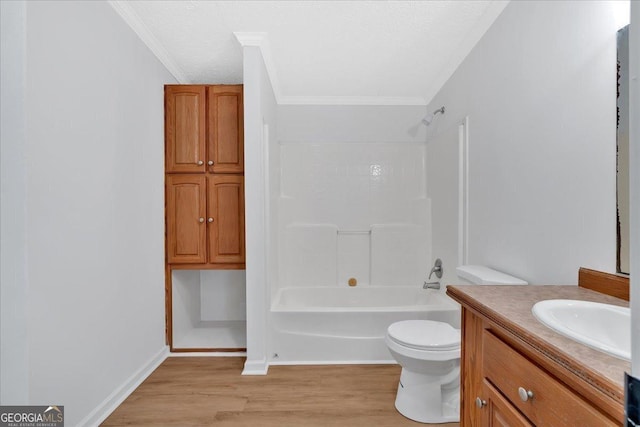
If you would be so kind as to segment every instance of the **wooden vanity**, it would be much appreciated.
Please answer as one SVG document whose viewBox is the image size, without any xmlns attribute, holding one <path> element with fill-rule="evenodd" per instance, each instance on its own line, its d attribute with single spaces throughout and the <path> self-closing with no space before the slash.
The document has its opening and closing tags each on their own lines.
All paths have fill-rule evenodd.
<svg viewBox="0 0 640 427">
<path fill-rule="evenodd" d="M 558 334 L 537 321 L 531 312 L 532 306 L 538 301 L 550 299 L 577 299 L 628 307 L 628 301 L 576 286 L 447 286 L 447 294 L 462 305 L 461 404 L 461 426 L 556 426 L 560 427 L 575 426 L 621 426 L 623 421 L 624 371 L 630 372 L 630 363 L 590 348 Z"/>
</svg>

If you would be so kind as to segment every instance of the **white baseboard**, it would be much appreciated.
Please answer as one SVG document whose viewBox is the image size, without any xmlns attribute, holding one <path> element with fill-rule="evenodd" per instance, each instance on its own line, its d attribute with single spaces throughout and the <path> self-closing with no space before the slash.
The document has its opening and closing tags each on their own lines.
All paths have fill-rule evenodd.
<svg viewBox="0 0 640 427">
<path fill-rule="evenodd" d="M 111 394 L 88 415 L 78 423 L 78 426 L 85 426 L 89 427 L 98 426 L 151 374 L 167 357 L 169 353 L 169 347 L 165 346 L 144 365 Z"/>
<path fill-rule="evenodd" d="M 265 359 L 256 361 L 251 361 L 247 360 L 245 363 L 244 368 L 242 375 L 266 375 L 269 369 L 269 365 Z"/>
<path fill-rule="evenodd" d="M 246 352 L 171 352 L 167 357 L 246 357 Z"/>
<path fill-rule="evenodd" d="M 273 360 L 268 363 L 271 365 L 314 365 L 363 365 L 394 364 L 398 363 L 394 360 L 357 360 L 335 361 L 320 360 L 316 361 L 291 361 Z"/>
</svg>

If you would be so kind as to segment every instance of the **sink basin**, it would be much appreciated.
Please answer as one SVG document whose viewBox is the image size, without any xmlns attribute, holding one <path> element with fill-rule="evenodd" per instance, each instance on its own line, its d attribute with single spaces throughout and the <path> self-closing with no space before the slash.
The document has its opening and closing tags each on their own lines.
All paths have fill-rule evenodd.
<svg viewBox="0 0 640 427">
<path fill-rule="evenodd" d="M 540 301 L 533 306 L 532 313 L 544 325 L 569 338 L 593 348 L 625 360 L 630 360 L 630 342 L 631 336 L 630 327 L 630 309 L 612 305 L 585 301 L 556 299 Z"/>
</svg>

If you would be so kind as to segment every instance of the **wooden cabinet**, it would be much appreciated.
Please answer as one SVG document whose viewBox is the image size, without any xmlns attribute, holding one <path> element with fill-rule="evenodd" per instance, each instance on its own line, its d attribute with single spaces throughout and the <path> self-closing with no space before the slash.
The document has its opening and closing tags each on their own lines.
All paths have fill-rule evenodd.
<svg viewBox="0 0 640 427">
<path fill-rule="evenodd" d="M 244 219 L 244 177 L 236 175 L 219 175 L 173 174 L 167 176 L 166 186 L 167 190 L 167 259 L 169 264 L 223 264 L 219 268 L 237 268 L 238 263 L 243 265 L 245 258 Z"/>
<path fill-rule="evenodd" d="M 166 85 L 165 90 L 165 153 L 167 173 L 242 173 L 244 169 L 243 142 L 243 85 L 217 85 L 213 86 L 195 85 Z"/>
<path fill-rule="evenodd" d="M 166 213 L 166 233 L 167 262 L 173 268 L 204 268 L 237 269 L 244 268 L 245 256 L 244 211 L 244 180 L 243 85 L 166 85 L 165 91 Z"/>
<path fill-rule="evenodd" d="M 462 333 L 463 341 L 461 367 L 462 384 L 461 397 L 461 426 L 507 426 L 511 427 L 534 426 L 566 427 L 570 426 L 593 427 L 615 426 L 619 424 L 582 396 L 578 394 L 567 384 L 553 375 L 542 366 L 532 361 L 532 357 L 517 340 L 513 341 L 508 332 L 467 308 L 463 306 L 462 315 L 463 329 Z"/>
<path fill-rule="evenodd" d="M 207 205 L 209 229 L 209 263 L 243 263 L 245 258 L 244 219 L 244 180 L 243 176 L 223 175 L 209 175 L 208 180 L 208 200 Z"/>
<path fill-rule="evenodd" d="M 465 373 L 461 377 L 461 426 L 476 427 L 482 426 L 483 415 L 482 408 L 477 406 L 475 402 L 477 398 L 482 396 L 483 381 L 482 368 L 483 345 L 482 338 L 482 333 L 484 329 L 484 323 L 482 318 L 473 314 L 471 311 L 462 309 L 462 328 L 461 373 Z"/>
<path fill-rule="evenodd" d="M 166 172 L 171 173 L 205 172 L 206 122 L 206 87 L 199 85 L 171 85 L 165 87 L 165 150 Z"/>
<path fill-rule="evenodd" d="M 216 173 L 242 173 L 244 169 L 243 142 L 243 131 L 244 127 L 243 120 L 243 85 L 221 85 L 208 87 L 208 131 L 207 154 L 207 165 L 210 171 Z"/>
<path fill-rule="evenodd" d="M 243 270 L 245 266 L 244 117 L 243 85 L 166 85 L 165 90 L 165 168 L 166 274 L 165 278 L 166 328 L 166 340 L 172 351 L 246 351 L 246 323 L 237 319 L 215 321 L 200 317 L 201 304 L 200 297 L 202 276 L 215 288 L 237 283 L 242 272 L 203 273 L 197 270 Z"/>
<path fill-rule="evenodd" d="M 582 398 L 493 334 L 490 330 L 485 330 L 483 338 L 483 373 L 485 380 L 493 384 L 511 404 L 513 408 L 521 413 L 535 425 L 564 427 L 568 426 L 595 427 L 613 426 L 617 424 L 605 416 Z"/>
<path fill-rule="evenodd" d="M 206 225 L 205 221 L 206 211 L 206 179 L 204 175 L 168 175 L 166 181 L 166 211 L 167 227 L 166 242 L 168 263 L 206 263 Z"/>
<path fill-rule="evenodd" d="M 482 413 L 483 425 L 489 427 L 533 427 L 533 425 L 510 404 L 502 395 L 499 391 L 497 391 L 486 379 L 483 380 L 482 395 L 486 400 L 481 399 L 477 405 L 479 409 L 484 408 Z"/>
</svg>

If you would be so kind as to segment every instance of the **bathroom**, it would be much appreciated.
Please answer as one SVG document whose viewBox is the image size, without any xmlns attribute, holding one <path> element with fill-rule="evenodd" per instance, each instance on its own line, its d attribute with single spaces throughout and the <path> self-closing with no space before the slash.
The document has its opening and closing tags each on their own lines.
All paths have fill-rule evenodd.
<svg viewBox="0 0 640 427">
<path fill-rule="evenodd" d="M 254 239 L 255 253 L 247 252 L 247 262 L 255 255 L 258 277 L 267 277 L 266 286 L 247 269 L 248 356 L 245 373 L 266 372 L 269 364 L 347 360 L 336 355 L 319 356 L 308 343 L 288 344 L 277 329 L 300 335 L 300 319 L 282 322 L 293 315 L 279 303 L 282 288 L 349 288 L 348 280 L 357 279 L 353 292 L 369 287 L 421 287 L 438 257 L 444 262 L 442 284 L 456 283 L 455 267 L 466 263 L 486 265 L 534 284 L 572 284 L 581 265 L 608 272 L 616 262 L 616 234 L 601 224 L 615 224 L 615 209 L 592 209 L 596 206 L 615 206 L 615 172 L 616 154 L 611 135 L 615 134 L 615 96 L 610 85 L 592 82 L 615 81 L 615 51 L 605 48 L 572 48 L 575 39 L 559 37 L 566 32 L 581 35 L 580 43 L 594 47 L 614 42 L 615 24 L 601 19 L 599 28 L 592 23 L 597 8 L 573 10 L 558 5 L 557 20 L 546 24 L 543 36 L 533 23 L 545 21 L 549 11 L 533 3 L 527 11 L 507 7 L 427 106 L 420 105 L 298 105 L 279 102 L 278 82 L 258 44 L 244 46 L 246 100 L 252 95 L 247 64 L 255 64 L 261 74 L 256 87 L 260 111 L 246 111 L 245 126 L 256 133 L 245 135 L 246 143 L 262 147 L 247 154 L 247 245 Z M 520 30 L 520 43 L 513 45 L 506 36 L 522 18 L 520 14 L 527 15 L 527 26 Z M 444 105 L 445 114 L 436 114 L 428 127 L 420 119 Z M 290 355 L 290 346 L 312 354 L 302 356 Z M 251 344 L 251 323 L 255 321 L 257 346 Z M 310 330 L 317 343 L 327 331 Z M 562 88 L 564 100 L 559 104 L 554 88 Z M 394 235 L 403 243 L 394 249 Z M 317 326 L 326 322 L 308 320 Z M 542 81 L 547 89 L 539 90 Z"/>
<path fill-rule="evenodd" d="M 610 84 L 597 82 L 616 81 L 614 50 L 609 49 L 618 27 L 612 22 L 594 18 L 606 10 L 566 9 L 559 5 L 550 23 L 545 9 L 532 4 L 519 10 L 507 8 L 426 107 L 406 105 L 291 105 L 279 102 L 278 84 L 259 44 L 242 44 L 246 34 L 236 34 L 244 48 L 244 63 L 256 64 L 260 72 L 259 110 L 252 119 L 256 125 L 256 142 L 264 154 L 255 158 L 253 171 L 265 171 L 253 179 L 265 185 L 262 204 L 267 220 L 261 224 L 264 238 L 254 256 L 265 257 L 266 291 L 257 283 L 254 301 L 248 275 L 247 294 L 256 325 L 263 334 L 257 340 L 263 348 L 253 359 L 250 344 L 244 375 L 266 373 L 269 366 L 328 363 L 376 363 L 393 362 L 385 352 L 383 324 L 411 318 L 447 321 L 446 301 L 436 311 L 423 302 L 387 308 L 374 295 L 370 303 L 363 301 L 380 287 L 394 288 L 394 296 L 434 279 L 429 275 L 437 257 L 444 262 L 442 283 L 459 283 L 455 267 L 469 263 L 488 266 L 533 284 L 575 284 L 580 266 L 603 271 L 614 271 L 616 236 L 611 227 L 616 221 L 615 209 L 603 210 L 598 207 L 616 205 L 616 170 L 604 165 L 616 165 L 615 129 L 616 101 Z M 507 36 L 526 14 L 528 24 L 519 30 L 519 44 L 513 44 Z M 571 47 L 576 39 L 565 34 L 575 34 L 592 49 Z M 432 116 L 428 127 L 420 120 L 444 107 L 444 112 Z M 393 236 L 403 244 L 394 246 Z"/>
<path fill-rule="evenodd" d="M 279 328 L 284 315 L 309 315 L 281 310 L 283 288 L 335 288 L 340 291 L 360 291 L 375 287 L 404 288 L 445 297 L 445 285 L 457 282 L 455 268 L 462 263 L 486 265 L 534 284 L 576 284 L 578 267 L 615 271 L 615 146 L 610 143 L 615 132 L 615 27 L 608 2 L 588 2 L 580 8 L 569 2 L 496 2 L 496 21 L 484 22 L 484 35 L 455 51 L 448 72 L 423 77 L 430 85 L 415 100 L 408 92 L 392 98 L 381 85 L 370 98 L 358 97 L 358 79 L 352 80 L 353 90 L 337 93 L 323 80 L 325 97 L 314 97 L 311 86 L 290 97 L 291 82 L 268 60 L 269 43 L 274 53 L 281 39 L 232 41 L 244 65 L 246 145 L 246 305 L 236 312 L 246 313 L 246 374 L 268 375 L 270 366 L 312 362 L 393 363 L 378 346 L 367 355 L 320 351 L 291 340 Z M 3 78 L 16 78 L 17 97 L 25 104 L 15 119 L 3 114 L 3 133 L 17 125 L 17 147 L 2 145 L 3 171 L 16 178 L 8 192 L 3 186 L 2 392 L 19 403 L 60 401 L 69 407 L 69 424 L 91 425 L 166 359 L 163 251 L 162 98 L 162 85 L 183 83 L 132 30 L 107 2 L 62 3 L 56 8 L 43 3 L 2 2 L 3 12 L 22 7 L 22 49 L 3 60 Z M 387 67 L 384 74 L 372 66 L 361 76 L 382 75 L 390 83 L 421 72 L 407 65 Z M 361 317 L 340 322 L 341 329 L 366 320 L 367 310 L 353 310 Z M 428 277 L 437 257 L 443 260 L 443 278 Z M 9 205 L 25 213 L 7 225 Z M 422 290 L 424 281 L 441 281 L 441 290 Z M 411 244 L 392 251 L 394 235 Z M 421 119 L 444 106 L 427 127 Z M 5 275 L 14 275 L 18 287 L 10 287 Z M 4 72 L 9 67 L 23 67 L 15 75 Z M 297 319 L 284 322 L 290 329 L 299 326 Z M 355 39 L 367 38 L 364 32 L 350 35 Z M 184 7 L 199 7 L 198 2 L 184 2 Z M 392 56 L 379 62 L 395 64 Z M 66 331 L 54 338 L 50 331 Z M 7 159 L 24 159 L 7 165 Z"/>
</svg>

